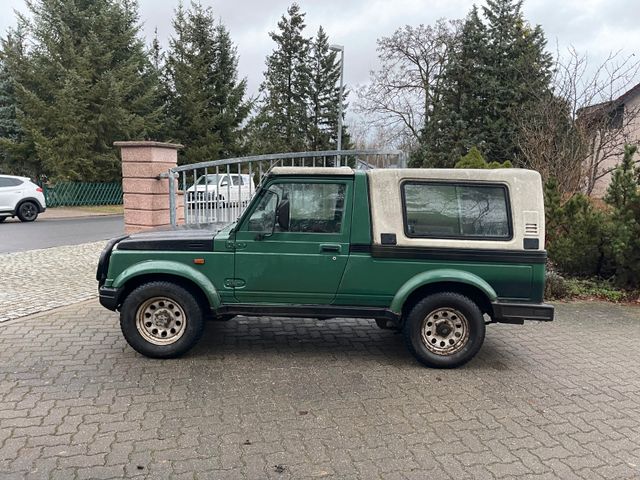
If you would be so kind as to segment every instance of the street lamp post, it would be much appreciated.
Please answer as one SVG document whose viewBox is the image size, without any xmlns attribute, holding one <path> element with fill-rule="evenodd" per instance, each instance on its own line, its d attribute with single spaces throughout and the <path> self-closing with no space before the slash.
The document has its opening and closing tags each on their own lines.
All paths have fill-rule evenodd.
<svg viewBox="0 0 640 480">
<path fill-rule="evenodd" d="M 331 50 L 340 52 L 340 63 L 341 69 L 340 78 L 338 114 L 338 121 L 337 144 L 337 150 L 340 151 L 342 144 L 342 126 L 343 120 L 342 116 L 343 100 L 343 86 L 344 64 L 344 46 L 334 44 L 329 46 Z M 341 158 L 339 154 L 337 156 L 337 166 L 339 167 L 341 164 Z"/>
</svg>

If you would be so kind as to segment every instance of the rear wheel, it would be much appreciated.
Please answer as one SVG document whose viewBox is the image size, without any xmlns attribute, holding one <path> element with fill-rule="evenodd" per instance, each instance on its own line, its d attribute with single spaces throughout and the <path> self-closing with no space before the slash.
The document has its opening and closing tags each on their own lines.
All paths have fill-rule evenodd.
<svg viewBox="0 0 640 480">
<path fill-rule="evenodd" d="M 38 206 L 34 202 L 30 201 L 24 201 L 18 208 L 17 215 L 21 222 L 31 222 L 37 219 L 38 213 Z"/>
<path fill-rule="evenodd" d="M 185 353 L 194 346 L 202 335 L 204 323 L 202 310 L 196 298 L 186 289 L 178 285 L 168 282 L 152 282 L 142 285 L 131 292 L 122 304 L 120 319 L 121 327 L 124 336 L 130 346 L 143 355 L 153 358 L 170 358 L 179 356 Z"/>
<path fill-rule="evenodd" d="M 424 365 L 436 368 L 454 368 L 464 364 L 473 358 L 480 348 L 484 340 L 485 332 L 485 325 L 482 313 L 476 304 L 466 296 L 451 291 L 431 295 L 418 302 L 411 310 L 403 326 L 403 332 L 406 344 L 411 353 Z"/>
<path fill-rule="evenodd" d="M 0 217 L 0 223 L 4 222 L 4 221 L 9 217 L 4 216 Z"/>
</svg>

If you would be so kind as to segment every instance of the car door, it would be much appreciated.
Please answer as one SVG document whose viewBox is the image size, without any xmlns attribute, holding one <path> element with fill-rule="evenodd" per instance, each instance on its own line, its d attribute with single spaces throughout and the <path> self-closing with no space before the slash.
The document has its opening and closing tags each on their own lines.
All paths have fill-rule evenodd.
<svg viewBox="0 0 640 480">
<path fill-rule="evenodd" d="M 334 299 L 348 259 L 351 212 L 352 179 L 278 179 L 269 184 L 244 218 L 235 233 L 235 270 L 233 282 L 236 300 L 242 303 L 313 304 L 330 304 Z M 265 217 L 268 224 L 276 220 L 272 233 L 263 234 Z"/>
<path fill-rule="evenodd" d="M 7 177 L 0 177 L 0 211 L 13 211 L 13 210 L 21 197 L 23 188 L 23 181 L 19 179 Z"/>
<path fill-rule="evenodd" d="M 230 202 L 231 190 L 231 185 L 230 178 L 228 174 L 223 174 L 225 175 L 220 175 L 219 179 L 218 188 L 218 199 L 224 199 L 225 204 Z"/>
</svg>

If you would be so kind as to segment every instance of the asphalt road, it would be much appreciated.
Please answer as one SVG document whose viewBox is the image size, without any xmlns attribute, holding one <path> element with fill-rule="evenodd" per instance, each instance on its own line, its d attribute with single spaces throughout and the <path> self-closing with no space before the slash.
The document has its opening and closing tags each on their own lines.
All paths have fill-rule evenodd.
<svg viewBox="0 0 640 480">
<path fill-rule="evenodd" d="M 38 219 L 34 222 L 28 223 L 13 221 L 9 219 L 0 224 L 0 253 L 5 253 L 45 248 L 64 245 L 74 245 L 108 239 L 122 234 L 124 227 L 123 215 L 103 216 L 63 219 Z"/>
</svg>

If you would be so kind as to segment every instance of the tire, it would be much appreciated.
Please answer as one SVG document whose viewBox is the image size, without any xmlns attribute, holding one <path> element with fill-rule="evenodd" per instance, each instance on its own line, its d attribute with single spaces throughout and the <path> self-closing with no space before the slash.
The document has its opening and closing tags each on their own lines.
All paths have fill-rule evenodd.
<svg viewBox="0 0 640 480">
<path fill-rule="evenodd" d="M 145 283 L 138 287 L 127 296 L 122 305 L 120 317 L 121 329 L 126 340 L 132 348 L 143 355 L 152 358 L 173 358 L 183 355 L 197 343 L 203 333 L 204 323 L 203 312 L 201 307 L 194 295 L 184 288 L 173 283 L 164 281 Z"/>
<path fill-rule="evenodd" d="M 410 311 L 403 326 L 403 334 L 406 346 L 418 361 L 426 366 L 434 368 L 453 368 L 463 365 L 473 358 L 479 350 L 483 343 L 485 335 L 485 323 L 482 313 L 476 304 L 466 296 L 452 292 L 444 292 L 431 295 L 418 302 Z"/>
<path fill-rule="evenodd" d="M 0 217 L 0 223 L 4 222 L 4 221 L 9 217 L 4 216 Z"/>
<path fill-rule="evenodd" d="M 26 201 L 22 203 L 18 206 L 17 215 L 21 222 L 30 222 L 35 221 L 38 216 L 38 206 L 34 202 L 30 201 Z"/>
</svg>

